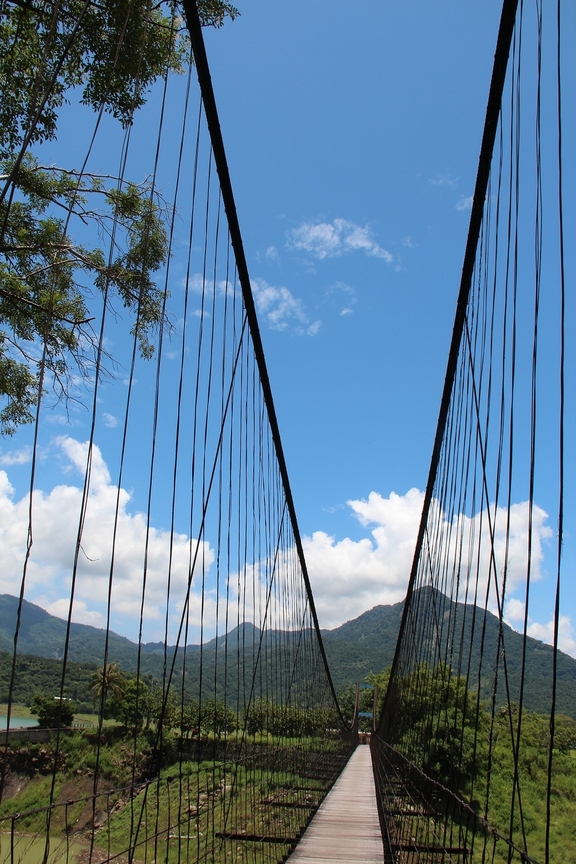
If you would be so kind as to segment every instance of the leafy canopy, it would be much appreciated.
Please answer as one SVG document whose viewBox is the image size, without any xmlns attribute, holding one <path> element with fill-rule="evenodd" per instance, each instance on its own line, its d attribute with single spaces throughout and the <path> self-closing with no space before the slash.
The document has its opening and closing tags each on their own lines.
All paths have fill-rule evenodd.
<svg viewBox="0 0 576 864">
<path fill-rule="evenodd" d="M 36 695 L 32 700 L 31 711 L 33 715 L 37 716 L 40 728 L 66 728 L 71 726 L 76 708 L 73 702 L 69 700 Z"/>
<path fill-rule="evenodd" d="M 170 72 L 181 72 L 190 50 L 176 5 L 151 4 L 146 0 L 64 0 L 56 4 L 23 0 L 3 3 L 0 16 L 0 220 L 0 434 L 13 434 L 20 424 L 31 422 L 41 393 L 51 387 L 59 398 L 69 399 L 73 377 L 89 383 L 97 357 L 97 337 L 90 325 L 89 300 L 92 294 L 102 294 L 108 304 L 116 297 L 135 320 L 132 329 L 144 358 L 153 355 L 152 335 L 163 323 L 163 295 L 153 279 L 167 257 L 166 209 L 148 181 L 138 184 L 90 175 L 74 169 L 41 165 L 30 148 L 57 137 L 59 108 L 75 94 L 94 111 L 110 113 L 126 129 L 156 79 Z M 198 0 L 203 25 L 221 26 L 226 16 L 234 18 L 238 11 L 225 0 Z M 80 245 L 74 239 L 69 225 L 74 217 L 96 228 L 112 251 Z"/>
</svg>

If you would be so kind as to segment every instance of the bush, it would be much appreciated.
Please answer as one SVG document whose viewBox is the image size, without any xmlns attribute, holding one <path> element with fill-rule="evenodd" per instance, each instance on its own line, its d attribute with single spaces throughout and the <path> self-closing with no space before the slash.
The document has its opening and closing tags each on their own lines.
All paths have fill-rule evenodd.
<svg viewBox="0 0 576 864">
<path fill-rule="evenodd" d="M 40 727 L 45 728 L 55 728 L 68 727 L 72 724 L 76 707 L 72 701 L 63 698 L 55 697 L 46 697 L 37 695 L 32 699 L 31 712 L 33 715 L 37 716 Z"/>
</svg>

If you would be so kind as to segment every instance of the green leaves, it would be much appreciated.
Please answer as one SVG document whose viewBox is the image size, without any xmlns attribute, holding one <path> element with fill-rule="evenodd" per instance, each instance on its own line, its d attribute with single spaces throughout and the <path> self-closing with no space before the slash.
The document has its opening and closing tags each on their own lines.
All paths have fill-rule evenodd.
<svg viewBox="0 0 576 864">
<path fill-rule="evenodd" d="M 57 130 L 58 109 L 65 103 L 70 87 L 82 87 L 82 101 L 97 111 L 102 109 L 116 118 L 125 126 L 131 124 L 133 113 L 145 102 L 146 94 L 156 79 L 169 71 L 181 72 L 189 49 L 181 18 L 172 14 L 172 5 L 165 3 L 153 4 L 147 0 L 101 0 L 98 4 L 76 0 L 64 0 L 52 7 L 38 2 L 23 4 L 5 4 L 0 18 L 0 89 L 3 95 L 0 105 L 0 158 L 7 158 L 20 148 L 28 135 L 31 144 L 55 138 Z M 233 19 L 239 13 L 231 4 L 220 0 L 205 0 L 198 5 L 203 24 L 219 27 L 227 16 Z"/>
<path fill-rule="evenodd" d="M 109 304 L 116 295 L 136 319 L 131 332 L 137 336 L 142 356 L 148 358 L 153 354 L 152 335 L 162 323 L 163 295 L 151 275 L 161 267 L 168 254 L 168 241 L 160 202 L 147 185 L 128 184 L 122 189 L 107 189 L 100 178 L 81 178 L 76 174 L 53 168 L 42 168 L 32 156 L 26 156 L 18 172 L 15 187 L 20 197 L 9 206 L 0 204 L 0 218 L 6 225 L 0 245 L 0 320 L 4 328 L 0 333 L 0 393 L 8 402 L 0 414 L 1 434 L 12 434 L 19 424 L 33 420 L 32 409 L 38 399 L 39 389 L 49 382 L 60 398 L 70 396 L 70 380 L 73 373 L 84 379 L 96 363 L 97 345 L 90 327 L 89 291 L 85 286 L 86 276 Z M 89 249 L 75 242 L 68 230 L 67 222 L 50 213 L 51 205 L 90 221 L 106 236 L 114 237 L 111 254 L 97 247 Z M 3 167 L 7 174 L 11 166 L 5 163 Z"/>
<path fill-rule="evenodd" d="M 32 699 L 31 713 L 37 716 L 40 728 L 64 728 L 69 727 L 72 723 L 76 708 L 73 702 L 67 699 L 54 698 L 37 695 Z"/>
<path fill-rule="evenodd" d="M 102 356 L 92 329 L 91 297 L 100 294 L 108 306 L 118 297 L 134 322 L 130 332 L 137 338 L 141 355 L 149 359 L 154 353 L 154 335 L 164 323 L 164 297 L 153 278 L 169 256 L 165 222 L 167 210 L 149 182 L 137 184 L 39 164 L 28 147 L 57 137 L 58 112 L 71 88 L 80 88 L 80 100 L 95 110 L 110 113 L 126 128 L 156 79 L 171 72 L 181 72 L 190 50 L 182 20 L 171 3 L 150 4 L 149 0 L 101 0 L 97 3 L 66 0 L 52 6 L 33 2 L 4 4 L 0 13 L 0 191 L 0 400 L 0 434 L 12 435 L 20 425 L 34 420 L 34 409 L 43 393 L 52 390 L 59 399 L 78 398 L 78 381 L 90 387 Z M 238 10 L 223 0 L 200 0 L 199 9 L 203 24 L 220 27 L 226 16 L 234 18 Z M 72 227 L 76 218 L 106 240 L 106 246 L 83 246 L 75 240 Z"/>
</svg>

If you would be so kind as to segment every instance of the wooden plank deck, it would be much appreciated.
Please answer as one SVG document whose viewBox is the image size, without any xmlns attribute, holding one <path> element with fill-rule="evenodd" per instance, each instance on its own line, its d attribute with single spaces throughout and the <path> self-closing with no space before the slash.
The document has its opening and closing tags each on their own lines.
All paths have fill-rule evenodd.
<svg viewBox="0 0 576 864">
<path fill-rule="evenodd" d="M 369 745 L 359 745 L 352 755 L 344 770 L 319 808 L 297 846 L 287 860 L 291 864 L 344 864 L 384 864 L 384 852 L 377 807 Z"/>
</svg>

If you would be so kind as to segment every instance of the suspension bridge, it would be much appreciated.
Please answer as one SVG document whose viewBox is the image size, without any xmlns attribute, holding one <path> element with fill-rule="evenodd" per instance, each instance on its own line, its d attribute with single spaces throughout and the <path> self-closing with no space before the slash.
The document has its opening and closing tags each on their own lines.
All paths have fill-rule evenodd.
<svg viewBox="0 0 576 864">
<path fill-rule="evenodd" d="M 2 431 L 32 430 L 30 470 L 19 539 L 18 578 L 2 587 L 16 597 L 10 652 L 2 656 L 7 720 L 2 742 L 0 848 L 1 864 L 240 862 L 565 862 L 575 851 L 561 847 L 575 816 L 569 788 L 576 748 L 562 677 L 567 659 L 559 649 L 565 523 L 573 511 L 566 478 L 574 410 L 569 327 L 573 320 L 573 252 L 564 228 L 575 201 L 566 193 L 563 129 L 575 82 L 564 80 L 563 3 L 503 3 L 454 323 L 424 503 L 393 663 L 372 712 L 342 711 L 323 643 L 278 424 L 202 32 L 235 11 L 221 0 L 183 0 L 182 6 L 84 0 L 1 2 L 3 84 L 0 270 Z M 62 645 L 44 667 L 22 649 L 29 586 L 39 580 L 39 561 L 55 544 L 65 549 L 68 597 Z M 539 663 L 550 683 L 540 715 L 525 708 L 534 683 L 528 657 L 531 587 L 538 574 L 543 505 L 554 528 L 547 540 L 556 583 L 551 646 L 540 646 Z M 61 454 L 80 472 L 81 484 L 43 492 L 53 466 L 43 457 L 53 400 L 87 400 L 91 418 L 89 440 L 60 439 Z M 73 85 L 91 110 L 91 130 L 79 163 L 70 169 L 42 163 L 42 145 L 56 133 L 58 108 Z M 89 653 L 74 623 L 74 604 L 89 592 L 105 606 L 105 628 L 94 633 L 98 667 L 90 670 L 97 719 L 92 727 L 74 728 L 69 715 Z M 10 726 L 24 678 L 31 667 L 57 684 L 56 698 L 38 704 L 49 728 L 42 740 Z M 101 398 L 122 366 L 123 410 L 119 450 L 105 460 L 98 437 Z M 524 587 L 519 657 L 504 610 L 511 584 Z M 147 90 L 155 82 L 161 94 L 154 123 L 137 124 Z M 91 167 L 103 134 L 115 161 L 105 173 Z M 154 144 L 144 184 L 130 179 L 142 173 L 138 134 Z M 126 615 L 137 621 L 133 650 L 114 633 Z M 359 743 L 359 715 L 372 715 L 369 745 Z M 167 111 L 180 117 L 178 140 L 167 139 Z M 136 518 L 129 509 L 130 488 L 145 504 Z M 160 642 L 146 641 L 150 620 L 164 632 Z M 555 100 L 542 103 L 543 81 Z"/>
</svg>

